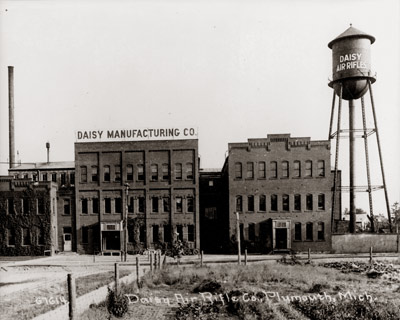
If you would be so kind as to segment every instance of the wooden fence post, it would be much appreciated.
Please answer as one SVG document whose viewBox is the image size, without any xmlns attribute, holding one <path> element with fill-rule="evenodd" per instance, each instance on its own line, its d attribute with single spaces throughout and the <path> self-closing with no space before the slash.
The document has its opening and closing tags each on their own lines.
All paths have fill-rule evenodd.
<svg viewBox="0 0 400 320">
<path fill-rule="evenodd" d="M 308 248 L 308 263 L 311 263 L 311 250 L 312 249 Z"/>
<path fill-rule="evenodd" d="M 204 257 L 204 253 L 202 249 L 200 257 L 200 264 L 202 268 L 203 266 L 203 265 L 204 259 L 203 261 Z"/>
<path fill-rule="evenodd" d="M 149 255 L 150 253 L 150 270 L 152 273 L 153 267 L 153 255 L 150 251 Z"/>
<path fill-rule="evenodd" d="M 369 262 L 372 266 L 373 260 L 373 248 L 371 245 L 370 249 L 369 258 Z"/>
<path fill-rule="evenodd" d="M 245 249 L 245 265 L 247 265 L 247 249 Z"/>
<path fill-rule="evenodd" d="M 139 284 L 140 274 L 139 276 L 140 266 L 139 257 L 136 257 L 136 268 L 137 284 L 138 288 L 139 288 Z"/>
<path fill-rule="evenodd" d="M 76 292 L 75 279 L 72 274 L 68 274 L 67 277 L 68 287 L 69 307 L 69 319 L 72 320 L 77 319 L 76 308 Z"/>
<path fill-rule="evenodd" d="M 115 263 L 115 294 L 118 295 L 119 293 L 119 264 L 117 263 Z"/>
</svg>

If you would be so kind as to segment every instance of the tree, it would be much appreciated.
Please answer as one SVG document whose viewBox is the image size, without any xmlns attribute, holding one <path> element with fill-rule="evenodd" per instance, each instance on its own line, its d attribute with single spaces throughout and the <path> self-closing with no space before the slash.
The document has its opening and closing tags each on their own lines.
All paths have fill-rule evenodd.
<svg viewBox="0 0 400 320">
<path fill-rule="evenodd" d="M 398 202 L 395 202 L 392 206 L 391 211 L 391 215 L 393 219 L 392 223 L 394 224 L 392 225 L 396 225 L 400 227 L 400 206 Z"/>
</svg>

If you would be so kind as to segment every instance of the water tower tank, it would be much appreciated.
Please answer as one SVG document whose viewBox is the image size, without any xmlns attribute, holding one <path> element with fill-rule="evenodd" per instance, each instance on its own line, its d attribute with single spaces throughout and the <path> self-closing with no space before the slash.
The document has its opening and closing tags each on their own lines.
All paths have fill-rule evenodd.
<svg viewBox="0 0 400 320">
<path fill-rule="evenodd" d="M 340 93 L 340 83 L 343 87 L 342 98 L 346 100 L 358 99 L 364 95 L 368 89 L 368 78 L 372 83 L 376 81 L 371 71 L 371 66 L 370 45 L 376 41 L 374 37 L 363 32 L 351 26 L 347 30 L 330 42 L 328 46 L 332 51 L 332 73 L 333 79 L 328 85 L 333 88 L 338 96 Z"/>
</svg>

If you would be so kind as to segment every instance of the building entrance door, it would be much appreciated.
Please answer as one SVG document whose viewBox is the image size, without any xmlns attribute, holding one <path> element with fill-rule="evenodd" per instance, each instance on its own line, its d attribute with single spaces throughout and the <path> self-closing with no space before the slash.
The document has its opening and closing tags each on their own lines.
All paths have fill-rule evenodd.
<svg viewBox="0 0 400 320">
<path fill-rule="evenodd" d="M 287 249 L 287 229 L 285 228 L 278 228 L 274 231 L 276 231 L 276 249 L 278 250 Z"/>
<path fill-rule="evenodd" d="M 63 236 L 63 251 L 66 252 L 72 251 L 72 235 L 69 233 L 64 233 Z"/>
<path fill-rule="evenodd" d="M 120 231 L 102 231 L 102 235 L 103 251 L 105 250 L 116 251 L 120 251 L 121 249 L 120 236 Z"/>
</svg>

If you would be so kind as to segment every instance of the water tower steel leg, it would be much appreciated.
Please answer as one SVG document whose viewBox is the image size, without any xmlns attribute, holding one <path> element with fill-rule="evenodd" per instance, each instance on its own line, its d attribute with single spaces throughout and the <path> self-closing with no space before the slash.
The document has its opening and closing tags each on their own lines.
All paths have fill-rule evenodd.
<svg viewBox="0 0 400 320">
<path fill-rule="evenodd" d="M 390 213 L 390 206 L 389 201 L 386 184 L 385 177 L 383 162 L 382 154 L 381 149 L 379 135 L 377 120 L 374 103 L 372 88 L 370 80 L 368 80 L 369 89 L 370 95 L 373 114 L 376 135 L 379 154 L 381 168 L 382 178 L 384 190 L 385 197 L 387 210 L 390 232 L 392 232 L 392 225 Z"/>
<path fill-rule="evenodd" d="M 330 140 L 332 137 L 332 130 L 334 117 L 335 103 L 336 94 L 334 90 L 333 91 L 332 106 L 331 111 L 330 124 L 328 140 Z"/>
<path fill-rule="evenodd" d="M 363 134 L 365 150 L 366 167 L 367 173 L 368 190 L 369 202 L 370 215 L 371 227 L 371 232 L 375 232 L 374 218 L 373 209 L 372 195 L 371 184 L 370 172 L 369 159 L 368 145 L 367 134 L 366 121 L 365 108 L 364 97 L 361 97 L 362 112 L 363 124 Z"/>
<path fill-rule="evenodd" d="M 340 84 L 339 97 L 338 113 L 337 126 L 336 139 L 335 160 L 334 178 L 333 189 L 332 208 L 331 225 L 331 229 L 333 232 L 334 224 L 334 219 L 336 200 L 337 179 L 338 167 L 339 147 L 341 126 L 340 124 L 341 118 L 342 96 L 342 87 Z"/>
<path fill-rule="evenodd" d="M 355 192 L 355 108 L 354 101 L 352 98 L 349 102 L 349 181 L 350 197 L 349 201 L 350 217 L 350 233 L 355 233 L 356 229 L 356 215 Z"/>
</svg>

